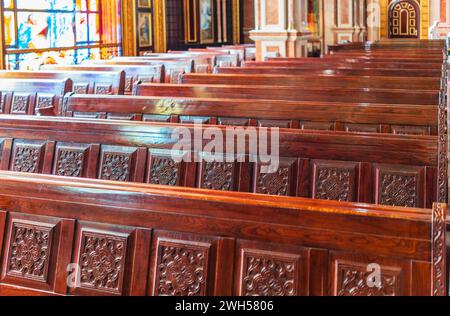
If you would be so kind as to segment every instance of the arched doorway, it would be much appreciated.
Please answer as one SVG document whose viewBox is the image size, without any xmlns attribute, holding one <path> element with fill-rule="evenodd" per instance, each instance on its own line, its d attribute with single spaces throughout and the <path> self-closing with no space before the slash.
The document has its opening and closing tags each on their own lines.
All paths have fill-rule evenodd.
<svg viewBox="0 0 450 316">
<path fill-rule="evenodd" d="M 389 7 L 389 38 L 419 38 L 420 34 L 420 9 L 418 3 L 414 0 L 396 0 L 398 1 L 393 1 Z"/>
</svg>

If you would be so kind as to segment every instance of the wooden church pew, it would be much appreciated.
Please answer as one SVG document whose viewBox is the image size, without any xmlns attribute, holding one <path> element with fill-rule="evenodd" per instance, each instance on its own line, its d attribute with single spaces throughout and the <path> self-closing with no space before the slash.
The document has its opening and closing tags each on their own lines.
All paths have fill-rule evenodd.
<svg viewBox="0 0 450 316">
<path fill-rule="evenodd" d="M 230 85 L 243 85 L 247 84 L 256 85 L 290 86 L 306 88 L 306 87 L 347 88 L 398 89 L 423 90 L 439 90 L 441 86 L 440 77 L 434 78 L 425 78 L 421 77 L 407 78 L 407 75 L 400 77 L 392 77 L 388 76 L 384 77 L 371 77 L 328 75 L 319 76 L 305 75 L 301 76 L 289 75 L 288 73 L 279 75 L 273 74 L 250 74 L 243 72 L 244 73 L 222 74 L 187 74 L 183 76 L 183 83 L 190 84 L 207 84 Z"/>
<path fill-rule="evenodd" d="M 216 50 L 206 49 L 192 48 L 188 50 L 190 51 L 188 52 L 204 53 L 217 53 L 216 58 L 216 66 L 221 67 L 236 67 L 241 65 L 241 62 L 242 56 L 239 55 L 239 53 L 230 53 L 229 50 Z"/>
<path fill-rule="evenodd" d="M 145 66 L 152 67 L 160 65 L 164 65 L 165 75 L 164 82 L 171 83 L 178 83 L 180 80 L 182 75 L 186 73 L 190 73 L 195 70 L 194 61 L 193 59 L 188 59 L 184 60 L 168 60 L 146 61 L 130 61 L 124 60 L 125 61 L 108 60 L 97 60 L 87 61 L 82 64 L 83 66 L 85 65 L 108 66 L 112 65 L 125 66 Z"/>
<path fill-rule="evenodd" d="M 107 65 L 103 66 L 99 65 L 86 65 L 81 65 L 66 66 L 62 65 L 47 65 L 42 67 L 41 70 L 46 71 L 78 71 L 101 72 L 125 72 L 125 94 L 129 95 L 132 94 L 134 88 L 139 82 L 146 83 L 152 82 L 159 83 L 164 82 L 165 78 L 165 71 L 163 65 L 143 66 L 115 65 Z"/>
<path fill-rule="evenodd" d="M 320 58 L 306 58 L 300 57 L 296 58 L 292 57 L 268 57 L 265 61 L 291 62 L 312 64 L 321 63 L 334 63 L 353 64 L 357 63 L 361 65 L 365 65 L 365 63 L 371 63 L 375 64 L 380 63 L 386 64 L 387 63 L 394 65 L 398 67 L 398 65 L 406 66 L 411 65 L 410 67 L 417 69 L 423 68 L 438 67 L 438 68 L 442 66 L 442 60 L 428 59 L 422 59 L 419 61 L 415 59 L 409 59 L 399 58 L 394 60 L 388 57 L 365 57 L 359 56 L 349 57 L 334 55 L 326 55 Z"/>
<path fill-rule="evenodd" d="M 0 189 L 0 242 L 3 255 L 0 294 L 5 295 L 205 295 L 309 295 L 313 296 L 406 295 L 445 295 L 445 275 L 440 274 L 446 262 L 435 258 L 445 257 L 445 204 L 435 204 L 433 209 L 420 210 L 278 197 L 251 197 L 247 194 L 211 192 L 188 189 L 163 190 L 158 186 L 132 184 L 127 185 L 89 180 L 60 180 L 47 176 L 35 176 L 1 172 Z M 15 237 L 31 229 L 37 237 L 50 236 L 54 242 L 41 247 L 38 258 L 46 269 L 34 271 L 39 276 L 31 279 L 21 266 L 7 264 L 20 259 L 12 249 Z M 105 257 L 115 261 L 114 279 L 104 285 L 98 280 L 103 276 L 96 271 L 104 266 L 91 265 L 92 243 L 101 246 L 103 241 L 110 246 L 101 248 Z M 372 289 L 364 282 L 370 264 L 379 266 L 382 272 L 381 287 Z M 195 287 L 187 287 L 171 282 L 171 276 L 186 273 L 181 271 L 193 271 Z M 80 282 L 67 284 L 67 265 L 73 262 L 79 265 L 81 275 Z M 247 285 L 260 281 L 253 273 L 259 271 L 272 271 L 269 286 L 260 288 Z M 345 276 L 348 271 L 359 271 L 351 283 Z M 197 260 L 184 259 L 182 264 L 176 264 L 180 258 L 193 257 Z M 255 260 L 263 265 L 251 264 Z M 200 193 L 209 195 L 207 200 Z M 290 285 L 278 287 L 278 283 Z"/>
<path fill-rule="evenodd" d="M 365 60 L 349 58 L 335 60 L 328 58 L 310 58 L 316 60 L 314 61 L 297 60 L 293 58 L 292 60 L 285 59 L 281 60 L 273 59 L 265 61 L 257 61 L 247 62 L 242 66 L 246 68 L 255 67 L 286 67 L 308 69 L 339 68 L 356 69 L 368 69 L 373 70 L 382 69 L 389 69 L 394 70 L 398 69 L 421 70 L 428 70 L 437 71 L 442 70 L 443 61 L 431 63 L 422 63 L 422 61 L 417 62 L 389 61 L 382 61 L 365 59 Z"/>
<path fill-rule="evenodd" d="M 73 89 L 73 85 L 71 79 L 61 80 L 35 79 L 0 79 L 0 114 L 22 114 L 33 115 L 37 114 L 40 108 L 51 108 L 54 115 L 60 113 L 62 101 L 65 94 L 71 92 Z"/>
<path fill-rule="evenodd" d="M 437 106 L 439 103 L 439 92 L 431 91 L 421 91 L 374 89 L 350 89 L 326 87 L 318 87 L 314 88 L 302 87 L 251 85 L 248 83 L 244 85 L 184 84 L 144 84 L 138 85 L 135 91 L 135 95 L 144 96 L 179 97 L 188 98 L 223 98 L 246 99 L 259 99 L 276 100 L 299 101 L 338 102 L 353 102 L 357 100 L 362 103 L 405 104 L 412 104 Z"/>
<path fill-rule="evenodd" d="M 170 98 L 152 97 L 145 97 L 95 96 L 70 94 L 66 96 L 63 115 L 67 116 L 161 122 L 182 123 L 187 119 L 192 120 L 197 118 L 205 124 L 212 124 L 242 126 L 276 126 L 285 128 L 358 132 L 365 132 L 422 135 L 437 135 L 437 127 L 438 111 L 437 107 L 410 105 L 383 105 L 359 103 L 274 101 L 262 100 Z"/>
<path fill-rule="evenodd" d="M 2 254 L 0 289 L 0 295 L 115 295 L 138 296 L 152 295 L 279 296 L 361 296 L 372 295 L 407 296 L 445 296 L 445 220 L 447 204 L 435 204 L 432 209 L 381 207 L 370 205 L 278 197 L 251 196 L 243 193 L 226 193 L 189 189 L 170 189 L 140 184 L 123 184 L 84 179 L 58 179 L 48 176 L 0 172 L 0 250 Z M 23 257 L 13 250 L 16 244 L 31 234 L 37 239 L 34 258 L 40 265 L 32 271 L 26 270 Z M 368 269 L 377 267 L 381 270 L 381 287 L 371 287 L 367 282 Z M 172 279 L 186 274 L 192 276 L 191 287 Z M 67 282 L 70 275 L 79 271 L 79 282 Z M 96 260 L 100 252 L 104 261 Z M 66 271 L 71 262 L 73 270 Z M 262 283 L 266 286 L 253 286 Z"/>
<path fill-rule="evenodd" d="M 306 65 L 297 65 L 293 67 L 287 65 L 277 66 L 270 66 L 272 65 L 253 67 L 221 67 L 216 69 L 215 73 L 224 74 L 259 74 L 257 75 L 272 74 L 299 75 L 307 75 L 314 76 L 321 75 L 330 76 L 335 75 L 372 77 L 376 76 L 381 77 L 406 77 L 427 78 L 440 77 L 440 71 L 438 70 L 423 69 L 415 70 L 400 68 L 396 69 L 390 68 L 364 68 L 346 67 L 346 65 L 329 65 L 331 66 L 321 65 L 317 67 Z"/>
<path fill-rule="evenodd" d="M 73 83 L 73 91 L 82 94 L 102 94 L 123 95 L 125 88 L 125 74 L 123 71 L 117 72 L 104 71 L 100 72 L 98 71 L 94 72 L 90 71 L 69 71 L 0 71 L 0 78 L 5 79 L 45 79 L 56 80 L 71 79 Z"/>
<path fill-rule="evenodd" d="M 20 172 L 50 174 L 62 176 L 95 178 L 111 180 L 194 187 L 227 191 L 251 192 L 272 195 L 281 195 L 410 207 L 430 208 L 433 202 L 446 199 L 446 193 L 437 188 L 445 187 L 447 179 L 437 176 L 446 173 L 446 164 L 438 164 L 438 137 L 364 133 L 355 133 L 283 129 L 279 130 L 279 145 L 279 163 L 277 172 L 263 174 L 262 169 L 268 162 L 250 160 L 248 147 L 242 148 L 246 159 L 240 160 L 228 152 L 229 162 L 209 162 L 206 149 L 211 140 L 201 138 L 208 126 L 201 126 L 194 134 L 194 125 L 148 123 L 64 118 L 43 118 L 28 116 L 0 116 L 0 142 L 1 154 L 0 169 Z M 235 141 L 235 129 L 227 131 L 227 127 L 216 126 L 214 131 L 223 135 L 223 147 L 216 147 L 216 154 L 224 153 L 228 142 Z M 178 154 L 172 151 L 177 140 L 172 137 L 181 129 L 190 135 L 182 138 L 186 145 Z M 191 154 L 191 160 L 179 162 L 172 159 L 185 157 Z M 259 128 L 253 128 L 246 132 L 258 134 Z M 266 148 L 273 148 L 270 140 Z M 194 149 L 192 145 L 201 144 Z"/>
<path fill-rule="evenodd" d="M 171 60 L 187 60 L 191 59 L 194 60 L 194 71 L 197 73 L 211 73 L 214 68 L 216 64 L 216 55 L 204 55 L 200 54 L 196 55 L 190 54 L 172 54 L 168 53 L 162 54 L 148 53 L 143 56 L 134 56 L 116 57 L 112 60 L 119 61 L 146 61 Z"/>
</svg>

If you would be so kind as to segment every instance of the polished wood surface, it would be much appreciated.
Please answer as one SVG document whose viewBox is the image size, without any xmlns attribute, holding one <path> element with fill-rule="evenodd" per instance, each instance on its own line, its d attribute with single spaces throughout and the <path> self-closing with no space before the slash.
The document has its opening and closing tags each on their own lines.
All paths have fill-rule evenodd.
<svg viewBox="0 0 450 316">
<path fill-rule="evenodd" d="M 0 136 L 3 152 L 1 158 L 0 170 L 8 170 L 122 181 L 158 183 L 219 190 L 251 192 L 268 194 L 331 199 L 403 206 L 426 207 L 430 208 L 433 202 L 438 200 L 438 142 L 436 136 L 412 136 L 385 134 L 279 129 L 279 137 L 273 139 L 279 146 L 279 170 L 270 174 L 261 174 L 261 168 L 265 163 L 251 161 L 250 140 L 244 136 L 246 131 L 227 133 L 226 127 L 215 127 L 223 136 L 223 147 L 216 147 L 216 154 L 226 153 L 227 143 L 236 141 L 234 133 L 245 139 L 245 146 L 240 149 L 247 158 L 241 163 L 236 155 L 232 163 L 206 163 L 204 149 L 211 141 L 202 137 L 206 126 L 197 126 L 202 132 L 194 132 L 195 125 L 90 120 L 66 118 L 48 118 L 9 116 L 0 116 Z M 190 140 L 179 154 L 183 156 L 191 152 L 202 161 L 191 157 L 190 162 L 175 163 L 172 150 L 176 140 L 171 137 L 182 127 L 189 132 Z M 334 170 L 348 181 L 345 186 L 336 191 L 334 186 L 325 186 L 321 173 Z M 230 176 L 223 181 L 221 175 L 225 167 Z M 187 117 L 182 123 L 190 123 L 193 118 Z M 272 141 L 268 139 L 267 148 L 272 148 Z M 267 121 L 268 126 L 280 123 Z M 194 144 L 202 144 L 200 151 Z M 163 165 L 165 172 L 157 172 Z M 392 185 L 398 188 L 392 191 Z M 79 162 L 74 166 L 74 159 Z"/>
<path fill-rule="evenodd" d="M 65 69 L 87 71 L 98 77 L 100 71 L 125 71 L 127 93 L 140 96 L 87 95 L 67 94 L 61 107 L 43 106 L 45 102 L 63 99 L 54 97 L 49 79 L 0 79 L 0 86 L 13 87 L 0 94 L 0 109 L 11 99 L 16 108 L 23 105 L 23 88 L 38 109 L 23 114 L 62 115 L 50 117 L 0 115 L 0 295 L 366 295 L 445 295 L 448 287 L 446 232 L 447 170 L 446 54 L 443 42 L 409 41 L 339 46 L 333 55 L 318 59 L 280 59 L 259 63 L 247 61 L 254 47 L 241 46 L 208 48 L 190 52 L 119 58 Z M 373 288 L 366 279 L 372 268 L 381 268 L 381 286 Z M 211 161 L 211 132 L 215 130 L 214 156 L 228 159 Z M 269 173 L 262 171 L 271 161 L 277 167 Z M 263 138 L 266 132 L 271 136 L 256 143 L 252 133 Z M 64 85 L 72 90 L 72 80 L 67 80 Z M 184 145 L 174 152 L 174 144 Z M 241 152 L 230 154 L 231 147 Z"/>
<path fill-rule="evenodd" d="M 205 124 L 214 124 L 236 126 L 265 126 L 277 124 L 281 127 L 298 129 L 325 130 L 423 135 L 437 135 L 438 121 L 438 107 L 422 106 L 409 104 L 405 105 L 375 104 L 343 102 L 319 102 L 283 101 L 232 99 L 210 99 L 149 97 L 94 96 L 73 94 L 66 97 L 64 112 L 65 116 L 145 121 L 180 123 L 187 117 L 200 120 Z"/>
<path fill-rule="evenodd" d="M 125 88 L 125 72 L 98 71 L 93 72 L 91 71 L 53 71 L 0 71 L 0 79 L 38 79 L 59 80 L 70 79 L 73 83 L 73 91 L 77 93 L 90 94 L 100 94 L 123 95 Z"/>
<path fill-rule="evenodd" d="M 256 85 L 290 86 L 303 88 L 310 87 L 321 87 L 325 89 L 329 88 L 356 89 L 362 88 L 375 89 L 394 89 L 427 90 L 435 91 L 440 89 L 441 85 L 441 73 L 436 77 L 427 78 L 421 77 L 408 78 L 407 73 L 400 77 L 386 76 L 387 77 L 355 76 L 325 75 L 314 76 L 312 74 L 300 76 L 289 74 L 288 73 L 279 75 L 273 74 L 256 74 L 241 72 L 243 73 L 223 74 L 184 74 L 182 82 L 188 84 L 196 84 L 243 85 L 247 84 Z"/>
<path fill-rule="evenodd" d="M 262 85 L 256 86 L 248 82 L 246 85 L 182 84 L 146 84 L 138 85 L 134 94 L 141 96 L 156 96 L 193 98 L 227 98 L 250 99 L 284 100 L 288 101 L 351 102 L 354 100 L 365 103 L 371 103 L 412 104 L 437 106 L 439 103 L 439 92 L 432 91 L 410 90 L 359 88 L 309 87 L 300 87 L 278 86 L 275 89 L 272 85 L 266 86 Z"/>
<path fill-rule="evenodd" d="M 0 79 L 0 114 L 23 114 L 34 115 L 38 113 L 39 109 L 44 108 L 51 108 L 53 113 L 60 113 L 62 100 L 65 94 L 73 90 L 73 84 L 70 79 L 64 80 L 57 80 L 41 79 L 37 80 L 29 79 Z"/>
<path fill-rule="evenodd" d="M 84 71 L 95 72 L 125 72 L 125 94 L 130 95 L 133 91 L 135 86 L 139 83 L 146 83 L 151 82 L 160 83 L 165 81 L 165 72 L 164 65 L 159 65 L 146 66 L 124 65 L 107 65 L 103 66 L 99 65 L 75 65 L 71 66 L 57 65 L 48 65 L 41 67 L 42 70 L 51 72 L 56 71 L 79 71 L 86 72 Z"/>
<path fill-rule="evenodd" d="M 438 258 L 445 255 L 444 245 L 446 204 L 435 204 L 433 209 L 408 209 L 292 198 L 255 196 L 239 193 L 225 193 L 187 189 L 168 189 L 163 187 L 79 179 L 57 179 L 53 177 L 0 172 L 0 244 L 4 245 L 0 295 L 196 295 L 309 295 L 313 296 L 406 295 L 445 295 L 441 271 L 446 268 Z M 381 287 L 371 287 L 365 281 L 372 266 L 381 267 Z M 23 255 L 27 245 L 37 250 L 31 263 Z M 67 278 L 67 265 L 72 262 L 76 264 L 70 270 Z M 80 275 L 78 283 L 74 271 Z"/>
</svg>

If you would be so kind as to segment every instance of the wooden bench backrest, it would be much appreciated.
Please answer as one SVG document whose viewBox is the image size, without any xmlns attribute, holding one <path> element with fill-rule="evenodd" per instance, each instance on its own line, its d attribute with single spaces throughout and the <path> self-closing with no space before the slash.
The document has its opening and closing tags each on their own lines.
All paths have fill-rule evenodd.
<svg viewBox="0 0 450 316">
<path fill-rule="evenodd" d="M 409 105 L 378 105 L 374 104 L 306 102 L 226 99 L 193 99 L 149 97 L 136 97 L 73 95 L 68 95 L 64 104 L 64 115 L 76 117 L 130 120 L 153 122 L 159 122 L 182 123 L 186 120 L 199 119 L 204 124 L 242 126 L 255 126 L 318 130 L 404 134 L 413 135 L 437 135 L 438 120 L 438 111 L 437 107 Z"/>
<path fill-rule="evenodd" d="M 325 75 L 329 76 L 336 75 L 348 76 L 379 77 L 412 77 L 441 78 L 441 71 L 430 69 L 411 70 L 411 69 L 388 69 L 383 68 L 371 69 L 342 66 L 337 67 L 333 66 L 328 67 L 324 66 L 316 67 L 310 67 L 305 64 L 293 67 L 288 65 L 276 66 L 269 65 L 265 66 L 239 67 L 223 67 L 217 68 L 213 73 L 226 74 L 275 74 L 298 75 L 311 75 L 309 76 Z"/>
<path fill-rule="evenodd" d="M 190 84 L 209 84 L 232 85 L 243 85 L 247 84 L 254 85 L 263 85 L 305 87 L 325 87 L 354 88 L 391 89 L 428 90 L 439 90 L 441 86 L 441 82 L 440 77 L 435 78 L 413 77 L 415 78 L 399 77 L 368 77 L 329 75 L 316 76 L 306 75 L 300 76 L 285 74 L 278 75 L 274 74 L 256 74 L 238 73 L 236 74 L 185 74 L 183 77 L 183 83 Z"/>
<path fill-rule="evenodd" d="M 161 96 L 165 97 L 202 98 L 260 99 L 296 101 L 344 102 L 353 102 L 357 100 L 362 103 L 405 104 L 429 105 L 436 106 L 439 104 L 439 92 L 429 91 L 424 92 L 420 91 L 365 89 L 350 89 L 323 87 L 315 88 L 302 87 L 250 85 L 245 85 L 183 84 L 144 84 L 137 86 L 135 93 L 141 96 Z"/>
<path fill-rule="evenodd" d="M 64 80 L 50 80 L 42 79 L 38 80 L 26 79 L 0 79 L 0 114 L 20 114 L 35 115 L 40 108 L 53 108 L 55 113 L 60 113 L 62 100 L 65 94 L 72 91 L 72 82 L 70 79 Z"/>
<path fill-rule="evenodd" d="M 428 70 L 437 71 L 442 70 L 443 62 L 430 63 L 414 62 L 416 63 L 398 62 L 390 62 L 382 61 L 384 62 L 366 60 L 362 61 L 359 59 L 338 59 L 336 60 L 328 58 L 310 58 L 316 60 L 312 62 L 300 60 L 281 60 L 273 59 L 261 62 L 260 61 L 247 62 L 242 66 L 246 68 L 253 67 L 286 67 L 306 69 L 340 68 L 364 70 L 366 69 L 372 71 L 389 69 L 394 71 L 399 69 L 415 71 L 420 70 Z"/>
<path fill-rule="evenodd" d="M 194 69 L 196 73 L 211 73 L 214 68 L 216 64 L 216 55 L 206 55 L 180 54 L 169 54 L 171 53 L 164 54 L 148 53 L 143 56 L 135 57 L 116 57 L 112 60 L 119 61 L 146 61 L 171 60 L 194 60 Z"/>
<path fill-rule="evenodd" d="M 123 71 L 119 72 L 109 72 L 101 71 L 103 72 L 81 71 L 54 71 L 0 71 L 0 78 L 5 79 L 45 79 L 56 80 L 71 79 L 73 83 L 73 92 L 83 94 L 98 94 L 123 95 L 125 87 L 125 74 Z"/>
<path fill-rule="evenodd" d="M 243 160 L 229 154 L 227 162 L 209 161 L 204 149 L 212 141 L 200 138 L 207 126 L 199 127 L 195 134 L 193 125 L 166 124 L 72 119 L 66 118 L 48 118 L 9 116 L 0 116 L 0 147 L 2 152 L 0 170 L 113 180 L 194 187 L 227 191 L 256 192 L 261 194 L 294 196 L 345 201 L 351 201 L 411 207 L 430 207 L 434 201 L 441 201 L 437 188 L 441 185 L 438 181 L 438 140 L 436 136 L 415 136 L 292 130 L 283 129 L 279 130 L 279 166 L 275 173 L 262 173 L 263 160 L 253 160 L 249 157 Z M 228 142 L 234 141 L 234 132 L 226 131 L 226 127 L 216 126 L 215 132 L 223 134 L 223 147 L 216 147 L 216 154 L 224 153 Z M 173 135 L 180 132 L 180 128 L 189 135 L 182 141 L 189 142 L 180 152 L 173 152 L 175 141 Z M 249 153 L 250 140 L 246 139 L 241 153 Z M 191 162 L 173 160 L 191 155 Z M 249 130 L 259 134 L 259 128 Z M 267 145 L 270 151 L 272 145 L 270 139 Z M 442 166 L 444 174 L 447 166 Z"/>
<path fill-rule="evenodd" d="M 391 65 L 401 65 L 403 66 L 412 65 L 412 68 L 425 67 L 424 64 L 426 64 L 430 67 L 437 67 L 442 65 L 443 60 L 437 59 L 423 59 L 423 60 L 399 58 L 393 59 L 386 57 L 373 57 L 351 56 L 326 55 L 321 58 L 290 58 L 278 57 L 274 58 L 270 57 L 266 58 L 266 61 L 275 62 L 307 63 L 310 64 L 333 63 L 352 64 L 357 63 L 363 65 L 370 63 L 377 64 L 379 63 Z"/>
<path fill-rule="evenodd" d="M 249 296 L 302 295 L 321 296 L 414 295 L 418 296 L 445 295 L 445 226 L 446 204 L 435 204 L 432 210 L 404 209 L 357 204 L 276 197 L 251 196 L 247 194 L 214 192 L 185 189 L 162 190 L 159 186 L 113 184 L 90 180 L 60 180 L 47 176 L 32 176 L 0 172 L 0 250 L 2 254 L 0 291 L 1 295 L 134 295 Z M 15 250 L 23 240 L 32 243 L 36 262 L 32 271 L 26 270 L 28 261 Z M 79 264 L 81 281 L 68 289 L 67 268 L 70 263 Z M 381 287 L 371 287 L 367 281 L 368 275 L 376 266 L 381 269 Z M 108 274 L 103 274 L 103 266 L 108 266 Z M 100 254 L 105 261 L 97 261 Z"/>
<path fill-rule="evenodd" d="M 51 65 L 47 65 L 41 68 L 45 71 L 86 71 L 95 72 L 112 71 L 114 72 L 121 71 L 125 72 L 125 94 L 132 94 L 134 87 L 138 82 L 147 83 L 152 83 L 150 82 L 159 83 L 164 82 L 165 76 L 164 65 L 144 66 L 113 65 L 107 65 L 103 66 L 99 65 L 79 65 L 69 66 Z"/>
<path fill-rule="evenodd" d="M 240 55 L 237 53 L 231 53 L 227 50 L 220 50 L 200 49 L 189 49 L 189 52 L 201 52 L 206 53 L 211 52 L 218 53 L 216 57 L 216 66 L 221 67 L 237 67 L 241 65 Z"/>
<path fill-rule="evenodd" d="M 95 65 L 100 66 L 117 65 L 122 66 L 126 65 L 131 66 L 148 66 L 152 67 L 156 65 L 163 65 L 165 72 L 165 77 L 164 82 L 171 83 L 177 83 L 181 80 L 181 76 L 186 73 L 190 73 L 195 70 L 193 58 L 188 60 L 168 60 L 146 61 L 138 62 L 140 61 L 125 61 L 105 60 L 87 61 L 81 65 Z"/>
</svg>

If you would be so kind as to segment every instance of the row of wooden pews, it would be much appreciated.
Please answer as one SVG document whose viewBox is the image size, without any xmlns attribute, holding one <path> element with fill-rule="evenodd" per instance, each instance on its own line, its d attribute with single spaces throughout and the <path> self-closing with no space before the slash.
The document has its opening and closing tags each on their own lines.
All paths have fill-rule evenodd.
<svg viewBox="0 0 450 316">
<path fill-rule="evenodd" d="M 447 294 L 446 251 L 447 174 L 446 90 L 447 80 L 443 42 L 412 42 L 396 45 L 390 43 L 339 50 L 317 61 L 309 59 L 277 59 L 261 63 L 251 61 L 252 48 L 245 46 L 227 47 L 97 61 L 72 67 L 49 66 L 39 73 L 3 73 L 0 88 L 3 113 L 28 115 L 0 115 L 0 295 L 351 295 L 443 295 Z M 280 131 L 266 146 L 256 143 L 256 153 L 273 154 L 266 151 L 279 143 L 279 167 L 272 173 L 261 172 L 267 161 L 252 158 L 250 132 L 261 133 Z M 210 139 L 204 137 L 211 129 L 223 136 L 223 146 L 215 148 L 214 154 L 227 160 L 211 162 Z M 160 80 L 145 80 L 127 69 L 160 69 Z M 182 142 L 196 146 L 174 152 L 174 134 L 182 130 L 190 136 Z M 229 155 L 227 145 L 238 140 L 244 149 L 243 156 Z M 112 76 L 121 83 L 101 92 Z M 373 284 L 370 274 L 379 270 L 380 283 Z M 50 84 L 64 84 L 64 91 L 56 92 Z M 238 64 L 226 64 L 229 55 L 238 60 Z M 340 52 L 351 52 L 351 60 Z M 33 116 L 38 113 L 58 116 Z"/>
</svg>

